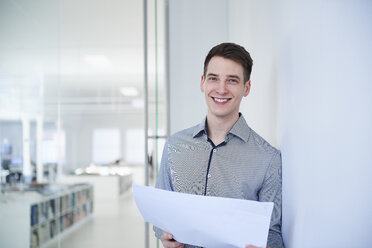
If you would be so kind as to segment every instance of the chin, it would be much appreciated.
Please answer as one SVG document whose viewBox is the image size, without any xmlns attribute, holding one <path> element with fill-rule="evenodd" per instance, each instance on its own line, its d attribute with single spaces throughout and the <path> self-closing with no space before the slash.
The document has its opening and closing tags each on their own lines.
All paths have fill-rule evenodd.
<svg viewBox="0 0 372 248">
<path fill-rule="evenodd" d="M 230 114 L 231 116 L 231 113 L 225 112 L 216 111 L 212 111 L 212 114 L 215 116 L 220 118 L 229 116 Z"/>
</svg>

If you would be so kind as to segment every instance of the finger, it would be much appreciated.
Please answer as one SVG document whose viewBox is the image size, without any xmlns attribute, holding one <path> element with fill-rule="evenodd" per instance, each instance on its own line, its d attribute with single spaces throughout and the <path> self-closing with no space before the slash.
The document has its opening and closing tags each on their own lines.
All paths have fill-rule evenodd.
<svg viewBox="0 0 372 248">
<path fill-rule="evenodd" d="M 164 247 L 167 248 L 183 248 L 184 246 L 184 244 L 178 242 L 173 239 L 174 238 L 173 234 L 169 233 L 165 231 L 163 231 L 163 233 L 161 237 L 161 241 L 162 241 Z"/>
<path fill-rule="evenodd" d="M 183 248 L 184 246 L 185 245 L 176 241 L 175 244 L 176 246 L 174 247 L 179 248 Z"/>
<path fill-rule="evenodd" d="M 173 235 L 170 233 L 164 231 L 161 237 L 162 240 L 172 240 L 173 239 Z"/>
<path fill-rule="evenodd" d="M 181 248 L 185 245 L 184 244 L 174 241 L 172 242 L 172 246 L 170 247 L 175 248 Z"/>
<path fill-rule="evenodd" d="M 184 244 L 180 243 L 176 241 L 173 241 L 165 240 L 163 241 L 162 241 L 164 248 L 180 248 L 184 247 Z"/>
</svg>

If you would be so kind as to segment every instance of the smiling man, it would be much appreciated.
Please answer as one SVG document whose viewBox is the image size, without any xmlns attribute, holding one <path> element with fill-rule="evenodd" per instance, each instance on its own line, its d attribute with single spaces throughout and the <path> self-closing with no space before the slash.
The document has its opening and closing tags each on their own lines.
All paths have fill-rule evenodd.
<svg viewBox="0 0 372 248">
<path fill-rule="evenodd" d="M 204 72 L 201 78 L 200 89 L 204 93 L 208 110 L 205 119 L 198 125 L 179 132 L 169 137 L 164 148 L 159 174 L 156 184 L 157 188 L 173 191 L 200 195 L 225 197 L 261 201 L 267 201 L 274 202 L 274 208 L 271 219 L 268 240 L 268 245 L 272 248 L 284 247 L 281 232 L 281 194 L 282 190 L 281 173 L 281 156 L 279 151 L 273 147 L 249 127 L 239 110 L 242 99 L 249 94 L 251 85 L 250 76 L 253 63 L 249 53 L 241 46 L 231 43 L 223 43 L 212 48 L 206 58 L 204 64 Z M 182 244 L 173 239 L 172 234 L 154 227 L 155 235 L 161 239 L 165 248 L 176 247 L 196 247 L 188 244 Z M 255 246 L 247 244 L 250 248 Z M 226 211 L 234 211 L 233 208 Z"/>
</svg>

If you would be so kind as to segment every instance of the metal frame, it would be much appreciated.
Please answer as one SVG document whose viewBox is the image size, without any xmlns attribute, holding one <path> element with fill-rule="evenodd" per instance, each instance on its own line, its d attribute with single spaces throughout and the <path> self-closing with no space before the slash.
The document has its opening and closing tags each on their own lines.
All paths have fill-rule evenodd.
<svg viewBox="0 0 372 248">
<path fill-rule="evenodd" d="M 148 186 L 149 184 L 149 172 L 147 164 L 148 148 L 148 64 L 148 54 L 147 45 L 148 41 L 147 32 L 148 27 L 147 26 L 147 0 L 143 0 L 143 26 L 144 56 L 144 108 L 145 122 L 144 124 L 145 140 L 145 185 Z M 149 225 L 146 221 L 145 224 L 145 248 L 149 248 Z"/>
<path fill-rule="evenodd" d="M 147 164 L 148 156 L 148 139 L 166 139 L 170 134 L 170 93 L 169 70 L 169 0 L 164 0 L 165 26 L 165 66 L 166 104 L 166 123 L 167 121 L 166 135 L 162 136 L 157 135 L 149 136 L 148 133 L 149 124 L 148 123 L 149 119 L 148 115 L 149 113 L 148 102 L 149 104 L 148 81 L 148 34 L 147 36 L 148 29 L 148 25 L 147 21 L 148 15 L 148 0 L 143 0 L 143 26 L 144 56 L 144 116 L 144 122 L 145 142 L 145 185 L 148 186 L 149 184 L 149 169 Z M 145 222 L 145 247 L 149 248 L 149 224 Z"/>
</svg>

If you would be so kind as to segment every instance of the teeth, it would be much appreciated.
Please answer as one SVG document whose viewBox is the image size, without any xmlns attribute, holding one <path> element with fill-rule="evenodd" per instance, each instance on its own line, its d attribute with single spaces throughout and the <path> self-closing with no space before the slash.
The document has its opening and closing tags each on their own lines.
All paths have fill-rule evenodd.
<svg viewBox="0 0 372 248">
<path fill-rule="evenodd" d="M 223 103 L 221 102 L 226 102 L 227 100 L 228 99 L 224 99 L 214 98 L 215 101 L 219 102 Z"/>
</svg>

